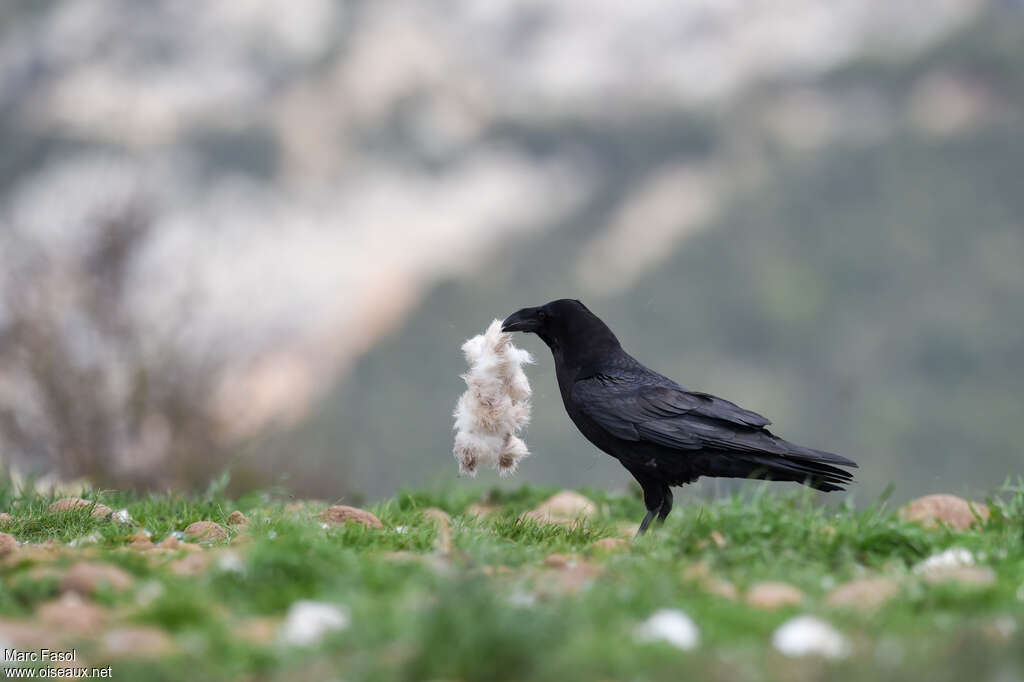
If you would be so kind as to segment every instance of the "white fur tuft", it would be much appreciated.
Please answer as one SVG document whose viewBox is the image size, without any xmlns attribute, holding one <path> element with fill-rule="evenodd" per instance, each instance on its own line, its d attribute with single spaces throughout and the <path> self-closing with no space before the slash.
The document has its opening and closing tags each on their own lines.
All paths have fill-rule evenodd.
<svg viewBox="0 0 1024 682">
<path fill-rule="evenodd" d="M 485 464 L 497 469 L 504 476 L 514 473 L 520 460 L 530 454 L 525 443 L 518 434 L 529 423 L 531 388 L 521 365 L 533 362 L 532 356 L 526 351 L 511 344 L 511 334 L 501 332 L 501 322 L 495 319 L 483 333 L 468 340 L 461 346 L 470 370 L 462 376 L 468 388 L 457 401 L 454 412 L 456 436 L 453 453 L 459 464 L 460 473 L 475 476 L 478 466 Z"/>
</svg>

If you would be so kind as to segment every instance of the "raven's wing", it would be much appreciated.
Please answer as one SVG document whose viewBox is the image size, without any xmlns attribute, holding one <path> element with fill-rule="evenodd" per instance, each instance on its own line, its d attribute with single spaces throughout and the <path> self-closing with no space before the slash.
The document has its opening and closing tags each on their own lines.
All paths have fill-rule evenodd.
<svg viewBox="0 0 1024 682">
<path fill-rule="evenodd" d="M 837 455 L 796 445 L 775 436 L 764 428 L 770 421 L 729 401 L 704 393 L 688 391 L 671 380 L 651 372 L 617 370 L 608 374 L 597 373 L 575 382 L 572 393 L 573 402 L 589 417 L 611 434 L 624 440 L 636 442 L 645 441 L 673 449 L 690 450 L 710 449 L 741 454 L 778 456 L 845 466 L 857 466 L 852 461 Z"/>
</svg>

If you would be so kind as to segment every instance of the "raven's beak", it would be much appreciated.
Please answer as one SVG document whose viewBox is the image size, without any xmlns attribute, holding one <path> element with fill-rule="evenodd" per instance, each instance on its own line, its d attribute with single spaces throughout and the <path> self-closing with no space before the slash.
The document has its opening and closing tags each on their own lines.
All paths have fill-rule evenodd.
<svg viewBox="0 0 1024 682">
<path fill-rule="evenodd" d="M 537 332 L 540 328 L 540 322 L 536 308 L 524 308 L 507 317 L 502 324 L 502 332 Z"/>
</svg>

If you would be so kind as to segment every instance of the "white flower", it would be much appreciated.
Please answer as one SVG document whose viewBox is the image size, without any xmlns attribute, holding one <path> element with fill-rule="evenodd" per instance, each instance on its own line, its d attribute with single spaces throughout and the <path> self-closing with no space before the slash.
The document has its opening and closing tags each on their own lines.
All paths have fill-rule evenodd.
<svg viewBox="0 0 1024 682">
<path fill-rule="evenodd" d="M 165 593 L 164 585 L 157 580 L 148 580 L 141 585 L 137 590 L 135 595 L 136 601 L 140 606 L 148 606 Z"/>
<path fill-rule="evenodd" d="M 350 619 L 347 613 L 337 606 L 329 603 L 303 600 L 293 603 L 289 609 L 279 634 L 279 638 L 283 643 L 294 646 L 308 646 L 314 644 L 324 637 L 329 632 L 347 628 L 350 623 Z"/>
<path fill-rule="evenodd" d="M 72 539 L 68 544 L 69 546 L 74 547 L 80 546 L 86 544 L 94 544 L 99 542 L 104 538 L 97 532 L 90 533 L 92 534 Z"/>
<path fill-rule="evenodd" d="M 800 616 L 787 621 L 774 632 L 772 639 L 773 646 L 782 654 L 789 657 L 799 657 L 811 655 L 817 655 L 832 659 L 845 657 L 849 654 L 850 646 L 845 637 L 828 623 L 811 616 Z"/>
<path fill-rule="evenodd" d="M 218 558 L 217 567 L 221 572 L 236 573 L 243 573 L 245 567 L 242 558 L 236 552 L 225 552 Z"/>
<path fill-rule="evenodd" d="M 688 615 L 677 609 L 662 609 L 657 611 L 636 629 L 635 638 L 642 642 L 665 642 L 683 650 L 693 650 L 699 643 L 699 631 L 696 625 Z"/>
<path fill-rule="evenodd" d="M 913 571 L 918 574 L 926 574 L 947 569 L 971 566 L 975 565 L 975 559 L 972 553 L 967 549 L 960 547 L 955 547 L 947 549 L 943 552 L 931 556 L 914 566 Z"/>
</svg>

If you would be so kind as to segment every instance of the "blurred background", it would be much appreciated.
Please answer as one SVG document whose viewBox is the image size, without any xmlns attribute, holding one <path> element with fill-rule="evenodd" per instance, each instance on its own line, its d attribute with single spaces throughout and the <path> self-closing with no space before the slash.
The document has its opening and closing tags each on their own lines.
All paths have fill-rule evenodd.
<svg viewBox="0 0 1024 682">
<path fill-rule="evenodd" d="M 460 342 L 519 307 L 578 297 L 608 322 L 630 353 L 689 387 L 722 395 L 773 418 L 777 432 L 799 443 L 840 452 L 861 462 L 857 500 L 875 499 L 891 482 L 899 499 L 926 492 L 985 492 L 1024 472 L 1024 2 L 969 0 L 754 0 L 593 4 L 582 0 L 366 2 L 206 0 L 5 0 L 0 15 L 0 451 L 12 471 L 111 487 L 192 489 L 228 469 L 234 489 L 278 485 L 298 495 L 367 501 L 423 485 L 493 485 L 497 476 L 455 482 L 450 411 L 463 387 Z M 627 473 L 579 437 L 562 410 L 547 348 L 525 336 L 517 341 L 536 353 L 534 421 L 525 437 L 534 452 L 512 482 L 625 488 Z"/>
</svg>

